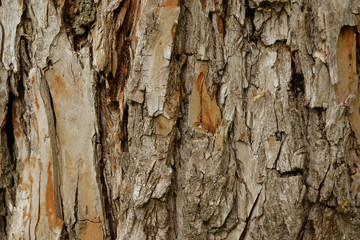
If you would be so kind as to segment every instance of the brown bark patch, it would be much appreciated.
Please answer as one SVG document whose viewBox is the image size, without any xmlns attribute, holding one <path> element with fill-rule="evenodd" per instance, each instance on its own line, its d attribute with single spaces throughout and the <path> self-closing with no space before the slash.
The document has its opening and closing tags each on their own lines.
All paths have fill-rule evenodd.
<svg viewBox="0 0 360 240">
<path fill-rule="evenodd" d="M 61 77 L 62 76 L 60 76 L 57 74 L 55 74 L 54 77 L 54 84 L 55 82 L 54 90 L 55 94 L 61 94 L 62 91 L 64 91 L 65 87 L 64 83 Z"/>
<path fill-rule="evenodd" d="M 155 133 L 165 137 L 170 133 L 173 128 L 173 127 L 175 124 L 175 120 L 171 119 L 168 119 L 162 115 L 159 116 L 158 116 L 154 119 L 155 129 Z"/>
<path fill-rule="evenodd" d="M 168 7 L 173 8 L 178 6 L 178 0 L 166 0 L 164 6 L 164 7 Z"/>
<path fill-rule="evenodd" d="M 217 134 L 216 136 L 215 143 L 215 147 L 216 151 L 221 151 L 223 150 L 224 136 L 220 134 Z"/>
<path fill-rule="evenodd" d="M 357 139 L 357 141 L 360 145 L 360 99 L 358 87 L 357 62 L 357 54 L 356 50 L 357 46 L 356 37 L 356 27 L 344 26 L 339 35 L 337 47 L 337 64 L 338 82 L 335 86 L 335 90 L 338 103 L 345 103 L 348 98 L 352 95 L 355 99 L 352 104 L 353 113 L 350 113 L 349 118 L 351 127 Z"/>
<path fill-rule="evenodd" d="M 206 0 L 200 0 L 202 8 L 202 11 L 205 11 L 206 7 Z"/>
<path fill-rule="evenodd" d="M 40 105 L 39 105 L 37 96 L 35 96 L 35 104 L 38 111 L 39 111 L 40 107 Z"/>
<path fill-rule="evenodd" d="M 355 28 L 347 26 L 343 27 L 339 35 L 337 46 L 337 64 L 338 82 L 335 86 L 335 89 L 338 103 L 344 102 L 348 98 L 350 94 L 354 94 L 357 89 L 357 85 L 356 60 L 356 43 Z"/>
<path fill-rule="evenodd" d="M 195 82 L 195 89 L 193 89 L 192 98 L 190 104 L 190 111 L 191 113 L 190 118 L 192 122 L 194 127 L 200 130 L 207 131 L 213 134 L 215 133 L 217 128 L 221 122 L 221 113 L 216 101 L 215 95 L 216 91 L 215 88 L 213 96 L 210 96 L 205 81 L 205 76 L 206 72 L 202 71 L 199 75 Z"/>
<path fill-rule="evenodd" d="M 217 16 L 217 27 L 219 32 L 222 33 L 223 33 L 223 30 L 224 26 L 223 28 L 224 23 L 223 25 L 223 20 L 221 16 Z"/>
<path fill-rule="evenodd" d="M 48 173 L 47 177 L 46 196 L 45 195 L 46 201 L 46 213 L 48 218 L 49 226 L 50 229 L 57 229 L 61 228 L 62 224 L 62 220 L 57 216 L 55 206 L 55 199 L 54 194 L 55 194 L 53 181 L 52 174 L 52 167 L 51 169 L 52 163 L 52 159 L 50 159 L 50 161 L 48 165 L 47 173 Z"/>
<path fill-rule="evenodd" d="M 101 225 L 100 223 L 96 223 L 87 221 L 85 222 L 83 222 L 79 223 L 79 231 L 78 229 L 79 235 L 79 239 L 86 239 L 99 240 L 103 239 L 103 237 Z"/>
<path fill-rule="evenodd" d="M 275 139 L 276 141 L 275 136 L 271 136 L 268 138 L 269 148 L 271 150 L 273 150 L 275 147 Z"/>
<path fill-rule="evenodd" d="M 35 118 L 33 118 L 32 125 L 37 135 L 38 138 L 39 136 L 38 126 L 37 119 Z"/>
</svg>

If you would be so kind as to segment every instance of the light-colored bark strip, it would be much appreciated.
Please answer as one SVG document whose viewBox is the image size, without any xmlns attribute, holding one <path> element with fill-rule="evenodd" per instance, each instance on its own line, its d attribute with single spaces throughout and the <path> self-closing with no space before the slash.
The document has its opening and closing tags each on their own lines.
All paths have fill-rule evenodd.
<svg viewBox="0 0 360 240">
<path fill-rule="evenodd" d="M 54 112 L 56 119 L 56 131 L 59 143 L 59 158 L 61 173 L 61 192 L 64 216 L 65 223 L 69 226 L 75 225 L 75 228 L 81 238 L 85 239 L 91 237 L 98 239 L 102 239 L 102 225 L 103 217 L 101 200 L 96 178 L 95 162 L 96 150 L 96 141 L 97 128 L 96 124 L 95 99 L 93 89 L 95 81 L 93 72 L 90 68 L 89 55 L 89 49 L 85 48 L 76 55 L 72 50 L 69 41 L 63 32 L 54 44 L 52 60 L 55 64 L 45 72 L 45 78 L 48 83 L 53 103 Z"/>
</svg>

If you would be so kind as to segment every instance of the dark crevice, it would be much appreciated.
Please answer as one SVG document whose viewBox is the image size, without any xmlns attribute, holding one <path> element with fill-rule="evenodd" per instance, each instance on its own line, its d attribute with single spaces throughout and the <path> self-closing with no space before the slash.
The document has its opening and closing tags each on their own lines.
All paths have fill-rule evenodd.
<svg viewBox="0 0 360 240">
<path fill-rule="evenodd" d="M 106 179 L 106 175 L 105 177 L 106 172 L 105 167 L 105 163 L 102 159 L 99 163 L 99 169 L 101 173 L 100 176 L 100 181 L 101 185 L 104 204 L 105 209 L 104 210 L 105 215 L 107 220 L 108 220 L 108 225 L 110 237 L 112 239 L 117 239 L 117 230 L 118 220 L 116 216 L 115 209 L 114 211 L 113 205 L 109 196 L 110 192 L 107 188 Z M 104 159 L 104 156 L 101 158 Z"/>
<path fill-rule="evenodd" d="M 60 240 L 68 240 L 70 239 L 69 234 L 67 231 L 65 223 L 62 228 L 62 230 L 60 236 Z"/>
<path fill-rule="evenodd" d="M 271 9 L 271 4 L 274 2 L 265 1 L 261 1 L 259 5 L 260 8 L 269 9 Z"/>
<path fill-rule="evenodd" d="M 28 42 L 26 38 L 22 36 L 21 38 L 20 36 L 20 49 L 19 47 L 20 55 L 20 63 L 23 70 L 26 70 L 23 72 L 27 75 L 26 76 L 28 75 L 28 71 L 32 68 L 32 66 L 30 58 L 31 55 L 29 50 L 29 46 Z"/>
<path fill-rule="evenodd" d="M 247 38 L 248 40 L 256 43 L 258 39 L 258 36 L 256 36 L 254 21 L 256 9 L 252 8 L 251 7 L 249 4 L 249 0 L 245 0 L 246 11 L 245 14 L 245 22 L 246 32 Z"/>
<path fill-rule="evenodd" d="M 181 128 L 181 124 L 182 118 L 177 118 L 177 121 L 175 125 L 175 129 L 178 129 L 175 134 L 175 138 L 173 143 L 173 147 L 174 151 L 173 150 L 174 164 L 170 167 L 172 167 L 174 174 L 173 173 L 172 186 L 172 196 L 173 206 L 172 212 L 170 216 L 173 220 L 173 239 L 177 239 L 178 235 L 178 228 L 177 203 L 178 181 L 178 171 L 180 168 L 180 151 L 179 146 L 181 146 L 181 132 L 179 131 L 183 128 Z"/>
<path fill-rule="evenodd" d="M 103 173 L 100 178 L 101 179 L 101 183 L 104 201 L 105 211 L 104 210 L 105 214 L 107 221 L 108 219 L 108 223 L 110 238 L 113 239 L 117 239 L 117 230 L 118 220 L 115 213 L 113 206 L 111 202 L 111 198 L 108 197 L 109 192 L 106 186 L 105 178 L 104 174 L 105 174 L 104 164 L 101 160 L 100 169 Z"/>
<path fill-rule="evenodd" d="M 286 172 L 280 173 L 280 178 L 284 178 L 288 177 L 299 176 L 304 174 L 304 169 L 294 169 L 288 172 Z"/>
<path fill-rule="evenodd" d="M 21 17 L 22 27 L 18 27 L 23 30 L 23 34 L 20 36 L 19 45 L 19 58 L 20 62 L 21 70 L 27 77 L 28 73 L 33 66 L 32 67 L 31 56 L 32 56 L 31 49 L 31 45 L 33 40 L 31 38 L 33 34 L 33 26 L 32 21 L 29 15 L 29 4 L 28 2 L 24 2 L 24 9 L 23 13 Z"/>
<path fill-rule="evenodd" d="M 5 41 L 3 40 L 1 41 L 0 50 L 0 59 L 3 59 L 3 53 Z M 0 21 L 1 39 L 4 39 L 5 35 L 4 27 L 3 26 L 1 22 Z"/>
<path fill-rule="evenodd" d="M 14 144 L 15 142 L 13 124 L 13 117 L 11 112 L 13 108 L 13 102 L 15 98 L 15 96 L 10 92 L 9 96 L 8 109 L 8 113 L 7 113 L 4 127 L 1 130 L 6 132 L 3 135 L 5 139 L 4 144 L 6 149 L 1 149 L 1 153 L 6 153 L 5 158 L 3 155 L 2 158 L 1 165 L 2 174 L 10 174 L 16 168 L 16 164 L 13 153 L 14 151 Z"/>
<path fill-rule="evenodd" d="M 179 19 L 174 38 L 174 44 L 170 67 L 171 74 L 170 75 L 170 84 L 167 90 L 168 99 L 170 99 L 172 94 L 176 92 L 180 94 L 179 98 L 179 102 L 177 106 L 177 112 L 175 113 L 176 121 L 173 131 L 175 132 L 174 136 L 172 157 L 174 158 L 171 164 L 173 171 L 171 190 L 169 200 L 169 207 L 171 210 L 168 216 L 171 223 L 170 238 L 173 239 L 178 239 L 179 231 L 178 212 L 179 212 L 177 203 L 178 199 L 179 183 L 179 171 L 181 168 L 181 162 L 180 147 L 182 143 L 182 138 L 183 120 L 182 116 L 188 103 L 188 94 L 186 90 L 185 79 L 186 78 L 185 74 L 188 62 L 187 55 L 183 46 L 187 45 L 183 42 L 186 37 L 184 39 L 184 29 L 188 20 L 189 14 L 185 1 L 180 1 L 179 5 L 181 9 Z"/>
<path fill-rule="evenodd" d="M 277 155 L 274 163 L 274 167 L 276 168 L 281 154 L 282 152 L 283 145 L 283 141 L 282 141 Z M 278 141 L 277 138 L 276 140 Z M 279 141 L 281 141 L 280 139 Z"/>
<path fill-rule="evenodd" d="M 276 131 L 275 133 L 275 137 L 276 141 L 282 141 L 283 137 L 285 136 L 285 132 L 281 131 Z"/>
<path fill-rule="evenodd" d="M 79 181 L 78 176 L 76 180 L 77 185 L 76 186 L 75 196 L 74 209 L 74 216 L 75 220 L 73 224 L 67 227 L 71 227 L 70 230 L 70 239 L 78 239 L 76 238 L 77 234 L 75 233 L 77 233 L 76 229 L 78 222 L 78 195 L 79 187 L 78 185 Z M 69 230 L 68 231 L 69 233 Z"/>
<path fill-rule="evenodd" d="M 128 131 L 127 127 L 128 123 L 128 107 L 126 103 L 125 108 L 123 115 L 123 119 L 121 125 L 122 125 L 121 140 L 121 151 L 124 152 L 129 152 L 128 135 Z"/>
<path fill-rule="evenodd" d="M 72 41 L 73 49 L 78 52 L 87 42 L 89 33 L 92 26 L 95 20 L 96 14 L 96 8 L 94 0 L 68 0 L 64 2 L 63 13 L 63 22 L 65 26 L 68 36 Z M 55 3 L 54 5 L 56 6 L 59 4 Z"/>
<path fill-rule="evenodd" d="M 13 124 L 13 118 L 12 114 L 13 104 L 15 97 L 11 92 L 10 94 L 8 104 L 8 109 L 4 126 L 1 128 L 0 145 L 1 162 L 0 187 L 0 197 L 1 201 L 0 206 L 0 239 L 6 239 L 6 232 L 8 215 L 12 213 L 9 210 L 9 201 L 14 206 L 16 195 L 16 185 L 14 179 L 16 172 L 16 163 L 14 155 L 14 144 L 15 142 Z"/>
<path fill-rule="evenodd" d="M 298 97 L 299 95 L 303 95 L 305 90 L 304 76 L 303 75 L 298 69 L 295 54 L 294 52 L 291 52 L 291 60 L 292 58 L 291 65 L 292 73 L 290 83 L 289 82 L 290 91 L 294 93 L 295 97 Z"/>
<path fill-rule="evenodd" d="M 6 229 L 7 227 L 7 223 L 6 219 L 7 213 L 7 208 L 5 202 L 6 204 L 6 190 L 1 188 L 0 189 L 0 238 L 3 239 L 7 239 Z"/>
<path fill-rule="evenodd" d="M 331 164 L 329 164 L 329 166 L 324 177 L 321 182 L 318 189 L 318 195 L 317 199 L 320 199 L 321 190 L 324 184 L 325 180 L 326 179 L 331 167 Z"/>
<path fill-rule="evenodd" d="M 297 73 L 293 71 L 292 74 L 290 84 L 290 88 L 293 93 L 297 96 L 304 93 L 304 78 L 302 74 L 301 73 Z"/>
<path fill-rule="evenodd" d="M 46 83 L 48 92 L 49 94 L 50 109 L 49 109 L 52 115 L 54 124 L 55 131 L 56 133 L 56 123 L 57 123 L 56 119 L 56 115 L 54 111 L 54 104 L 52 96 L 50 90 L 49 85 L 48 87 L 47 82 L 44 78 L 44 82 Z"/>
</svg>

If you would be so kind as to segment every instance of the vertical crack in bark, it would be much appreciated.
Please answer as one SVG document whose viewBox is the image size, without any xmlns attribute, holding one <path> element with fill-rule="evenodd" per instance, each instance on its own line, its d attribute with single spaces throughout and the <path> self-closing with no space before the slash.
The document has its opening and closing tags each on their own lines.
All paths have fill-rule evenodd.
<svg viewBox="0 0 360 240">
<path fill-rule="evenodd" d="M 12 111 L 12 104 L 15 97 L 10 91 L 8 103 L 8 112 L 6 113 L 5 122 L 4 126 L 1 128 L 0 145 L 1 156 L 0 187 L 0 197 L 4 198 L 3 204 L 0 204 L 0 237 L 5 239 L 7 235 L 6 233 L 7 221 L 11 214 L 9 207 L 9 205 L 14 205 L 15 201 L 16 187 L 14 179 L 15 175 L 16 163 L 14 157 L 14 143 L 15 141 L 14 136 Z"/>
<path fill-rule="evenodd" d="M 2 153 L 3 151 L 6 153 L 6 157 L 1 162 L 1 168 L 3 173 L 10 174 L 15 168 L 14 153 L 13 155 L 14 149 L 14 141 L 15 143 L 13 124 L 13 118 L 11 113 L 13 102 L 15 98 L 15 96 L 10 92 L 9 96 L 8 105 L 8 111 L 6 115 L 6 116 L 5 124 L 2 130 L 5 134 L 3 135 L 5 139 L 4 143 L 7 146 L 3 146 Z"/>
<path fill-rule="evenodd" d="M 322 187 L 323 186 L 329 172 L 331 167 L 331 164 L 329 164 L 328 168 L 325 175 L 324 176 L 324 177 L 321 182 L 318 189 L 318 196 L 317 200 L 320 200 L 321 191 Z M 327 200 L 326 198 L 325 200 Z"/>
<path fill-rule="evenodd" d="M 7 239 L 6 228 L 7 230 L 7 222 L 6 218 L 8 213 L 6 205 L 6 192 L 4 188 L 0 188 L 0 214 L 1 212 L 0 219 L 0 238 L 3 239 Z"/>
<path fill-rule="evenodd" d="M 246 237 L 248 230 L 249 230 L 252 218 L 253 212 L 257 205 L 258 200 L 262 192 L 263 188 L 262 187 L 254 202 L 253 206 L 250 211 L 250 213 L 247 219 L 246 220 L 246 224 L 244 229 L 239 239 L 239 240 L 243 240 L 247 238 Z"/>
<path fill-rule="evenodd" d="M 356 66 L 357 72 L 357 74 L 359 79 L 358 86 L 359 91 L 360 89 L 360 22 L 359 22 L 356 33 L 356 62 L 357 68 Z"/>
<path fill-rule="evenodd" d="M 256 43 L 257 41 L 258 36 L 256 36 L 255 32 L 256 30 L 254 22 L 255 14 L 255 12 L 256 10 L 252 8 L 251 7 L 249 4 L 249 0 L 245 0 L 244 4 L 246 9 L 245 15 L 245 19 L 246 35 L 248 41 L 251 41 Z"/>
<path fill-rule="evenodd" d="M 5 41 L 4 37 L 5 37 L 4 27 L 3 26 L 0 20 L 0 26 L 1 36 L 0 55 L 0 62 L 3 58 L 3 53 Z"/>
<path fill-rule="evenodd" d="M 113 207 L 110 201 L 108 186 L 106 182 L 106 177 L 105 160 L 103 142 L 104 132 L 103 127 L 101 123 L 102 115 L 101 109 L 100 102 L 101 104 L 100 95 L 100 90 L 99 92 L 100 87 L 99 80 L 97 83 L 95 90 L 95 107 L 97 114 L 98 123 L 99 128 L 98 137 L 96 140 L 97 162 L 96 173 L 98 177 L 99 190 L 101 191 L 101 199 L 104 211 L 105 222 L 107 230 L 106 235 L 110 234 L 106 238 L 110 237 L 110 239 L 116 239 L 116 234 L 117 220 L 114 216 L 114 212 Z M 99 76 L 96 77 L 99 78 Z"/>
<path fill-rule="evenodd" d="M 26 70 L 23 72 L 27 75 L 28 71 L 32 68 L 32 66 L 30 58 L 31 54 L 29 52 L 29 47 L 27 39 L 23 36 L 21 36 L 20 39 L 20 59 L 21 65 L 23 70 Z"/>
<path fill-rule="evenodd" d="M 76 185 L 75 197 L 74 208 L 74 219 L 75 217 L 73 224 L 72 222 L 70 226 L 67 226 L 68 230 L 67 230 L 70 234 L 70 239 L 78 239 L 77 233 L 77 229 L 76 229 L 78 221 L 78 203 L 79 185 L 78 187 L 79 179 L 79 173 L 77 174 Z"/>
<path fill-rule="evenodd" d="M 15 139 L 16 135 L 14 129 L 14 120 L 16 112 L 14 110 L 14 103 L 16 99 L 20 98 L 23 103 L 24 101 L 24 89 L 22 77 L 19 82 L 15 91 L 19 94 L 16 97 L 13 92 L 9 90 L 9 94 L 7 102 L 7 110 L 5 114 L 5 124 L 2 126 L 0 134 L 0 155 L 1 159 L 0 164 L 1 164 L 0 171 L 0 191 L 4 190 L 4 196 L 5 200 L 3 205 L 0 204 L 0 213 L 5 214 L 1 216 L 4 220 L 4 225 L 2 226 L 0 222 L 0 239 L 2 235 L 6 236 L 6 228 L 8 224 L 7 220 L 10 220 L 11 218 L 12 211 L 10 211 L 10 206 L 15 206 L 16 202 L 16 194 L 19 177 L 19 173 L 16 171 L 17 165 L 16 157 L 15 152 Z M 8 77 L 6 80 L 7 84 L 11 84 L 10 83 L 13 72 L 8 71 Z M 3 230 L 1 229 L 3 226 Z"/>
<path fill-rule="evenodd" d="M 48 118 L 48 124 L 50 135 L 51 140 L 52 156 L 52 162 L 53 180 L 54 192 L 55 208 L 56 214 L 60 219 L 64 220 L 63 207 L 61 192 L 61 178 L 60 165 L 58 155 L 57 139 L 56 120 L 56 115 L 54 111 L 54 105 L 52 96 L 50 90 L 49 86 L 44 76 L 41 76 L 41 83 L 40 90 L 41 96 L 45 105 L 47 118 Z"/>
<path fill-rule="evenodd" d="M 300 94 L 304 94 L 305 87 L 304 78 L 304 77 L 301 72 L 300 74 L 298 67 L 297 66 L 297 61 L 294 52 L 290 51 L 291 55 L 291 60 L 292 58 L 291 64 L 292 72 L 291 79 L 289 85 L 290 89 L 294 94 L 297 98 L 299 95 Z"/>
<path fill-rule="evenodd" d="M 109 233 L 111 239 L 117 239 L 117 230 L 119 221 L 118 210 L 119 198 L 113 199 L 113 193 L 118 191 L 112 188 L 112 183 L 116 178 L 117 171 L 114 162 L 124 157 L 123 153 L 129 152 L 128 133 L 127 124 L 128 126 L 128 105 L 125 101 L 124 90 L 130 71 L 131 64 L 130 47 L 130 37 L 134 23 L 135 12 L 138 2 L 126 0 L 121 2 L 113 12 L 112 19 L 116 20 L 119 14 L 125 14 L 123 22 L 117 29 L 113 29 L 114 39 L 115 43 L 112 47 L 117 60 L 115 70 L 110 68 L 114 67 L 112 62 L 109 68 L 110 73 L 99 73 L 102 80 L 97 86 L 99 103 L 98 109 L 99 113 L 100 142 L 102 151 L 101 158 L 99 162 L 100 179 L 103 202 L 105 209 L 105 216 L 107 220 Z M 125 174 L 123 165 L 121 172 L 122 180 Z M 111 166 L 110 170 L 106 166 Z"/>
<path fill-rule="evenodd" d="M 124 152 L 129 152 L 128 135 L 128 131 L 127 127 L 128 123 L 128 107 L 126 103 L 125 104 L 125 109 L 123 113 L 122 121 L 121 125 L 122 129 L 121 140 L 121 151 Z"/>
<path fill-rule="evenodd" d="M 98 159 L 99 162 L 98 165 L 100 180 L 102 195 L 103 202 L 105 209 L 105 216 L 107 220 L 107 223 L 110 236 L 110 239 L 117 239 L 117 230 L 118 220 L 115 213 L 112 202 L 111 203 L 110 191 L 107 186 L 106 181 L 105 159 L 102 144 L 101 147 L 101 159 Z M 100 144 L 103 140 L 103 133 L 100 128 L 99 139 Z M 101 113 L 99 110 L 99 116 Z M 101 116 L 98 118 L 101 119 Z"/>
<path fill-rule="evenodd" d="M 103 174 L 102 174 L 100 179 L 101 179 L 102 190 L 103 194 L 107 194 L 102 198 L 104 198 L 105 212 L 106 215 L 105 215 L 108 221 L 108 225 L 110 237 L 112 239 L 117 239 L 117 230 L 118 220 L 116 217 L 113 205 L 110 200 L 111 199 L 108 195 L 108 191 L 109 192 L 106 186 L 107 186 L 105 180 L 104 172 L 105 172 L 103 161 L 101 161 L 102 163 L 100 166 L 100 170 L 102 170 Z"/>
<path fill-rule="evenodd" d="M 96 171 L 97 181 L 99 188 L 100 193 L 101 191 L 101 200 L 103 207 L 104 211 L 105 225 L 106 230 L 104 235 L 106 235 L 105 239 L 116 239 L 116 230 L 117 220 L 114 216 L 113 208 L 108 196 L 108 192 L 105 173 L 106 173 L 105 166 L 105 161 L 103 145 L 102 146 L 104 132 L 103 131 L 101 123 L 102 116 L 101 115 L 102 113 L 100 107 L 100 90 L 99 92 L 100 86 L 99 81 L 97 81 L 95 86 L 94 93 L 96 99 L 95 104 L 97 124 L 99 128 L 98 134 L 95 137 L 95 144 L 93 140 L 93 142 L 96 146 Z M 90 57 L 92 61 L 92 51 L 90 51 Z M 97 74 L 95 78 L 100 79 Z"/>
</svg>

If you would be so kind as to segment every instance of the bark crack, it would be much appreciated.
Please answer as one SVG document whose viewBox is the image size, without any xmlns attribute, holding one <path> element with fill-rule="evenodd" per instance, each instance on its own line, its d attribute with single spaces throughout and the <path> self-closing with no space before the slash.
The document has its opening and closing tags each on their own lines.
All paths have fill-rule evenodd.
<svg viewBox="0 0 360 240">
<path fill-rule="evenodd" d="M 61 193 L 61 179 L 60 164 L 58 156 L 57 135 L 57 131 L 56 124 L 57 124 L 55 111 L 54 108 L 54 104 L 50 89 L 47 81 L 43 75 L 41 77 L 40 89 L 41 97 L 44 103 L 45 103 L 46 113 L 48 120 L 48 124 L 50 135 L 51 140 L 52 156 L 52 162 L 54 194 L 55 206 L 56 214 L 60 219 L 64 220 L 63 203 Z"/>
<path fill-rule="evenodd" d="M 256 208 L 258 201 L 259 198 L 262 192 L 263 188 L 264 187 L 262 187 L 256 198 L 256 199 L 250 211 L 250 213 L 245 222 L 246 222 L 245 228 L 244 228 L 243 232 L 242 232 L 240 237 L 239 240 L 244 240 L 246 237 L 246 235 L 250 227 L 251 222 L 254 209 Z"/>
<path fill-rule="evenodd" d="M 7 223 L 8 218 L 11 213 L 9 208 L 9 204 L 14 205 L 15 202 L 16 186 L 14 179 L 16 173 L 14 171 L 16 168 L 16 162 L 14 158 L 14 144 L 15 142 L 13 124 L 13 117 L 11 111 L 13 107 L 13 101 L 15 97 L 10 91 L 8 102 L 7 104 L 8 110 L 5 116 L 5 125 L 1 128 L 0 137 L 0 155 L 1 159 L 0 176 L 0 194 L 3 194 L 3 198 L 7 200 L 0 204 L 0 209 L 1 217 L 2 221 L 0 221 L 0 237 L 6 237 L 7 235 L 6 231 Z"/>
</svg>

